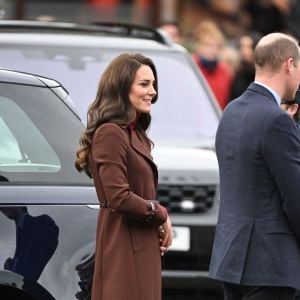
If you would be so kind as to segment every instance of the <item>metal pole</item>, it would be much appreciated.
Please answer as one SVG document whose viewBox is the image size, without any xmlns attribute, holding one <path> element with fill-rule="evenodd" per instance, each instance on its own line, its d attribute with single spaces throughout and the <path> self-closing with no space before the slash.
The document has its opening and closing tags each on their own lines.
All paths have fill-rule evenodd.
<svg viewBox="0 0 300 300">
<path fill-rule="evenodd" d="M 158 21 L 175 21 L 177 18 L 177 0 L 161 0 L 160 3 L 160 20 Z"/>
<path fill-rule="evenodd" d="M 18 19 L 24 19 L 25 17 L 25 0 L 16 0 L 15 5 L 15 18 Z"/>
</svg>

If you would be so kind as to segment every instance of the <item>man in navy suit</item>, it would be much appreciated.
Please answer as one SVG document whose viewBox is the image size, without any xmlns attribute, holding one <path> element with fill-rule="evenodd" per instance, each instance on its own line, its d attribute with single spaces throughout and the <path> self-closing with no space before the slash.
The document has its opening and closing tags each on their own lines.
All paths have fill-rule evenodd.
<svg viewBox="0 0 300 300">
<path fill-rule="evenodd" d="M 255 80 L 241 96 L 229 104 L 223 113 L 216 136 L 216 150 L 220 172 L 220 206 L 210 267 L 210 276 L 223 282 L 225 300 L 286 300 L 295 299 L 295 290 L 300 288 L 300 184 L 296 183 L 300 181 L 300 138 L 295 123 L 289 115 L 280 108 L 281 99 L 290 100 L 294 98 L 300 82 L 300 51 L 297 41 L 291 36 L 280 33 L 273 33 L 262 37 L 255 49 Z"/>
</svg>

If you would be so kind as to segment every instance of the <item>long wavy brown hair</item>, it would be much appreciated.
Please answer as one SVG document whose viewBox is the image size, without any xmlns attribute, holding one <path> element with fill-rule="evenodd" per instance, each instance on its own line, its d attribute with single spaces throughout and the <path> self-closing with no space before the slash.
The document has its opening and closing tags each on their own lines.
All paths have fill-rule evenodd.
<svg viewBox="0 0 300 300">
<path fill-rule="evenodd" d="M 79 142 L 80 146 L 76 154 L 75 167 L 80 172 L 84 171 L 89 177 L 92 177 L 89 162 L 89 156 L 91 149 L 91 145 L 94 133 L 99 126 L 105 123 L 113 123 L 125 126 L 129 124 L 135 120 L 137 114 L 129 99 L 129 93 L 137 71 L 143 65 L 148 65 L 152 70 L 155 78 L 154 87 L 158 92 L 157 79 L 157 74 L 155 66 L 152 60 L 138 53 L 128 54 L 130 53 L 124 53 L 115 58 L 107 67 L 101 77 L 95 100 L 91 104 L 88 109 L 87 116 L 87 129 L 83 132 Z M 136 130 L 149 147 L 153 145 L 151 141 L 147 136 L 146 131 L 149 127 L 151 122 L 151 116 L 148 112 L 140 114 L 136 124 Z M 153 104 L 157 101 L 158 94 L 156 94 L 152 100 Z"/>
</svg>

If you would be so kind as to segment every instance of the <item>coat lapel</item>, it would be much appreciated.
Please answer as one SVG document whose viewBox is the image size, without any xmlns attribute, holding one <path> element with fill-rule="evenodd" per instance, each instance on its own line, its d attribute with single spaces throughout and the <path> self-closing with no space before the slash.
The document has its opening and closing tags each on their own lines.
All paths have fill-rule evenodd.
<svg viewBox="0 0 300 300">
<path fill-rule="evenodd" d="M 133 148 L 140 154 L 147 158 L 147 159 L 152 161 L 153 159 L 153 158 L 150 153 L 146 146 L 141 140 L 139 137 L 137 132 L 133 130 L 130 130 L 130 142 Z"/>
<path fill-rule="evenodd" d="M 146 159 L 150 164 L 153 170 L 155 177 L 157 183 L 158 179 L 158 174 L 157 167 L 153 160 L 153 158 L 150 153 L 150 152 L 144 142 L 142 142 L 138 135 L 138 133 L 134 130 L 129 130 L 130 143 L 131 143 L 132 148 Z"/>
</svg>

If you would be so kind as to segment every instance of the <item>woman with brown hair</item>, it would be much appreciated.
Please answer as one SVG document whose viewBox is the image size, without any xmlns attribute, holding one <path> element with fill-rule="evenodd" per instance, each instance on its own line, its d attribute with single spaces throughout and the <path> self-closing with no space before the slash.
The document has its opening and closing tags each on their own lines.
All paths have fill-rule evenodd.
<svg viewBox="0 0 300 300">
<path fill-rule="evenodd" d="M 103 73 L 95 101 L 89 106 L 87 128 L 82 135 L 75 165 L 78 171 L 83 171 L 89 176 L 93 178 L 101 208 L 97 228 L 95 266 L 92 291 L 92 300 L 161 300 L 161 266 L 160 255 L 164 255 L 172 241 L 172 234 L 171 223 L 166 210 L 155 200 L 157 187 L 158 175 L 156 166 L 153 162 L 150 152 L 152 144 L 146 133 L 151 121 L 150 111 L 152 103 L 157 101 L 157 76 L 156 69 L 152 61 L 140 54 L 121 54 L 112 61 Z"/>
</svg>

